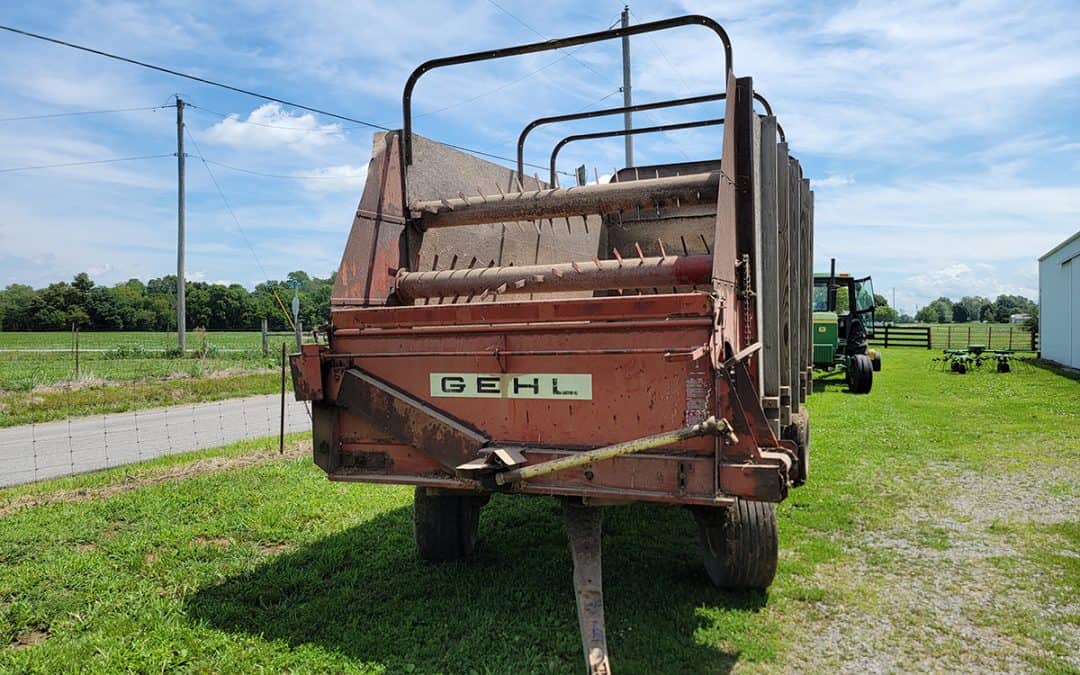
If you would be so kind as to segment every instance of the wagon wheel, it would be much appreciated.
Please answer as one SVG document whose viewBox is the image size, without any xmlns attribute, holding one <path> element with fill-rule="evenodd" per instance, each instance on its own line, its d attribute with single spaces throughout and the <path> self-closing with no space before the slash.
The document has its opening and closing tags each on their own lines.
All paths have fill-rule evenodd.
<svg viewBox="0 0 1080 675">
<path fill-rule="evenodd" d="M 489 495 L 438 493 L 429 493 L 427 488 L 416 486 L 414 493 L 413 520 L 414 524 L 414 538 L 420 557 L 432 562 L 448 562 L 462 559 L 472 553 L 476 546 L 480 510 L 489 499 Z"/>
<path fill-rule="evenodd" d="M 751 501 L 737 498 L 734 505 L 727 507 L 701 507 L 692 509 L 698 525 L 705 567 L 712 583 L 719 588 L 730 590 L 765 590 L 775 577 L 778 555 L 778 543 L 775 505 L 767 502 Z"/>
<path fill-rule="evenodd" d="M 808 468 L 810 449 L 810 433 L 808 412 L 805 408 L 791 415 L 791 423 L 781 431 L 781 439 L 795 442 L 797 449 L 798 464 L 793 476 L 793 483 L 797 486 L 805 484 L 808 474 Z"/>
</svg>

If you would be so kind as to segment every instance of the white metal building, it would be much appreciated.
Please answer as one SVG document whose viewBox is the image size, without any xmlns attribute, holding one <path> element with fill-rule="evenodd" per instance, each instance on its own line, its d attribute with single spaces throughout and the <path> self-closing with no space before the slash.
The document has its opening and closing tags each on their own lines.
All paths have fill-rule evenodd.
<svg viewBox="0 0 1080 675">
<path fill-rule="evenodd" d="M 1040 353 L 1043 358 L 1074 368 L 1080 368 L 1080 230 L 1078 232 L 1039 258 L 1039 327 Z"/>
</svg>

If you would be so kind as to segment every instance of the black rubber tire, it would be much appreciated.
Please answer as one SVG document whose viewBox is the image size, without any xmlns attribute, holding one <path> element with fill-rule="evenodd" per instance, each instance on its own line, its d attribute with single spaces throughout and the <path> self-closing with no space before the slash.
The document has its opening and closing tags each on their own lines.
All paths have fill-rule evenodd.
<svg viewBox="0 0 1080 675">
<path fill-rule="evenodd" d="M 882 361 L 880 353 L 875 353 L 875 357 L 871 360 L 872 366 L 872 370 L 875 372 L 880 372 L 882 367 Z"/>
<path fill-rule="evenodd" d="M 856 394 L 865 394 L 870 392 L 872 387 L 873 370 L 871 361 L 865 354 L 858 354 L 848 358 L 846 379 L 848 386 L 850 392 Z"/>
<path fill-rule="evenodd" d="M 414 525 L 414 538 L 420 557 L 431 562 L 449 562 L 459 560 L 471 554 L 476 547 L 480 510 L 488 500 L 488 496 L 448 494 L 428 494 L 426 487 L 416 487 L 414 493 L 413 519 Z"/>
<path fill-rule="evenodd" d="M 999 361 L 997 365 L 997 373 L 1008 373 L 1011 369 L 1009 363 L 1006 361 Z"/>
<path fill-rule="evenodd" d="M 737 499 L 732 507 L 700 507 L 692 510 L 698 525 L 705 568 L 711 581 L 716 587 L 727 590 L 765 590 L 775 578 L 778 556 L 778 541 L 775 505 L 771 503 Z"/>
</svg>

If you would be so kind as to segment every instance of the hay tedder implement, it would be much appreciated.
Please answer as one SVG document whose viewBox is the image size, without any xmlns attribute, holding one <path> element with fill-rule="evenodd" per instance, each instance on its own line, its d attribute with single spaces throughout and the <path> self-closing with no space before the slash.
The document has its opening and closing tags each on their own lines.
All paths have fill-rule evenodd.
<svg viewBox="0 0 1080 675">
<path fill-rule="evenodd" d="M 803 402 L 810 390 L 813 195 L 770 110 L 755 113 L 752 80 L 734 76 L 731 45 L 723 28 L 708 17 L 693 15 L 537 43 L 432 60 L 415 69 L 405 85 L 403 130 L 377 134 L 364 190 L 335 282 L 327 344 L 307 345 L 291 359 L 296 396 L 313 403 L 314 460 L 332 480 L 415 485 L 414 534 L 421 557 L 439 562 L 468 556 L 476 542 L 479 512 L 494 492 L 560 497 L 572 550 L 581 631 L 589 672 L 609 672 L 600 571 L 600 505 L 634 502 L 687 506 L 698 522 L 707 573 L 716 586 L 764 589 L 775 576 L 777 557 L 775 505 L 807 478 L 809 423 Z M 683 26 L 703 26 L 720 39 L 713 53 L 722 64 L 723 137 L 721 148 L 707 147 L 698 161 L 621 169 L 608 182 L 564 188 L 411 133 L 411 94 L 421 75 L 436 68 L 556 49 Z"/>
<path fill-rule="evenodd" d="M 979 344 L 972 344 L 964 349 L 945 349 L 942 356 L 932 359 L 941 363 L 943 368 L 947 367 L 953 372 L 960 374 L 965 374 L 970 371 L 981 368 L 984 363 L 994 363 L 996 372 L 1001 373 L 1011 372 L 1012 364 L 1022 363 L 1028 360 L 1015 354 L 1014 350 L 1004 349 L 987 349 L 985 345 Z"/>
</svg>

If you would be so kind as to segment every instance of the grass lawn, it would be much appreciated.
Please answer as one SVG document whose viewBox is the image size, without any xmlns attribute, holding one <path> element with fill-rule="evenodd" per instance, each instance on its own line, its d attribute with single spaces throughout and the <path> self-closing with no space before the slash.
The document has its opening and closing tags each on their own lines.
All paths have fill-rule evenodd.
<svg viewBox="0 0 1080 675">
<path fill-rule="evenodd" d="M 891 349 L 869 396 L 847 395 L 841 378 L 819 382 L 810 402 L 814 442 L 810 482 L 780 506 L 781 556 L 777 580 L 767 594 L 727 594 L 711 588 L 700 564 L 693 520 L 681 509 L 640 506 L 607 508 L 604 549 L 606 604 L 612 664 L 618 673 L 988 671 L 1080 672 L 1080 382 L 1042 368 L 1028 365 L 1006 375 L 983 371 L 962 376 L 932 368 L 928 351 Z M 432 566 L 417 559 L 411 540 L 411 488 L 329 483 L 297 447 L 284 459 L 254 443 L 80 477 L 0 491 L 0 646 L 0 670 L 50 672 L 65 669 L 222 672 L 582 672 L 569 554 L 555 500 L 499 495 L 483 510 L 480 551 L 470 563 Z"/>
</svg>

